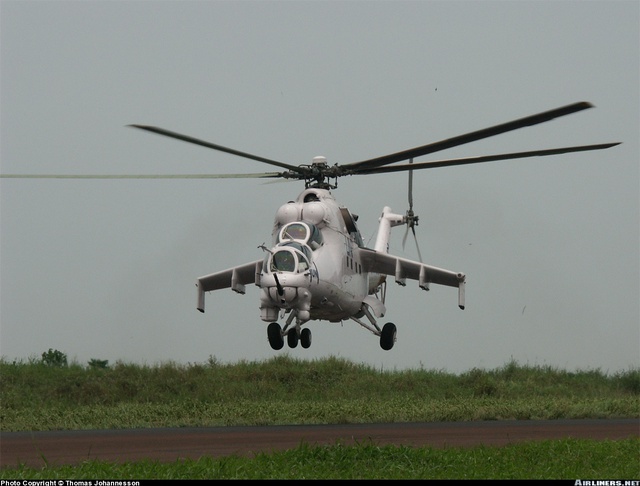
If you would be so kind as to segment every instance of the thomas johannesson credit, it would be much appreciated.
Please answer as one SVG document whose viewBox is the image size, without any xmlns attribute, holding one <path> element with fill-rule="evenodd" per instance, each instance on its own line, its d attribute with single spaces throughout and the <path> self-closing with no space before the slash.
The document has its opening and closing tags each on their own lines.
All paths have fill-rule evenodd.
<svg viewBox="0 0 640 486">
<path fill-rule="evenodd" d="M 22 480 L 0 480 L 0 486 L 140 486 L 141 481 L 129 480 L 31 480 L 26 479 Z"/>
</svg>

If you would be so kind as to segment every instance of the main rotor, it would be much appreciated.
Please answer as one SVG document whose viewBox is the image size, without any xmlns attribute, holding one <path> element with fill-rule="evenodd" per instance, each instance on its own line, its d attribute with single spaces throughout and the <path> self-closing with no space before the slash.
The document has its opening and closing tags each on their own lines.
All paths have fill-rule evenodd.
<svg viewBox="0 0 640 486">
<path fill-rule="evenodd" d="M 416 158 L 525 127 L 539 124 L 593 107 L 590 102 L 579 102 L 476 131 L 383 156 L 351 163 L 329 165 L 325 157 L 315 157 L 310 165 L 294 165 L 240 151 L 154 126 L 133 124 L 129 126 L 249 159 L 254 160 L 284 169 L 279 172 L 272 172 L 237 174 L 172 174 L 164 175 L 152 174 L 130 175 L 69 175 L 47 174 L 0 174 L 0 178 L 132 179 L 189 178 L 193 179 L 216 178 L 273 178 L 303 180 L 306 188 L 313 187 L 335 190 L 338 178 L 346 176 L 376 174 L 409 171 L 433 168 L 530 157 L 555 155 L 565 153 L 606 149 L 619 144 L 619 142 L 565 147 L 549 149 L 429 161 L 396 165 L 398 162 L 411 161 Z"/>
<path fill-rule="evenodd" d="M 310 165 L 293 165 L 232 149 L 157 127 L 145 125 L 130 125 L 130 126 L 173 138 L 276 166 L 287 170 L 280 172 L 267 172 L 259 174 L 229 174 L 220 177 L 245 177 L 278 178 L 304 180 L 306 188 L 313 187 L 332 189 L 337 188 L 337 179 L 346 176 L 375 174 L 418 170 L 432 168 L 529 157 L 554 155 L 563 153 L 607 149 L 620 143 L 613 143 L 576 146 L 471 157 L 439 160 L 398 165 L 390 165 L 430 154 L 525 127 L 539 124 L 593 107 L 591 103 L 579 102 L 558 108 L 436 142 L 382 156 L 353 163 L 329 165 L 325 157 L 319 156 L 315 157 Z"/>
</svg>

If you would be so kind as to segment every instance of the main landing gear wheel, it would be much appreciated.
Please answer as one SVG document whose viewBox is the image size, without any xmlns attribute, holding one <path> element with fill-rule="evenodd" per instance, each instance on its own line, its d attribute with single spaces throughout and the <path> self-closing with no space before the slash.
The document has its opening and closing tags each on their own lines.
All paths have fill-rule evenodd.
<svg viewBox="0 0 640 486">
<path fill-rule="evenodd" d="M 381 332 L 380 339 L 380 345 L 383 350 L 388 350 L 392 349 L 396 339 L 396 332 L 397 330 L 395 324 L 391 323 L 386 323 L 383 328 Z"/>
<path fill-rule="evenodd" d="M 300 340 L 302 347 L 306 349 L 310 347 L 312 338 L 310 329 L 306 328 L 305 328 L 301 330 Z"/>
<path fill-rule="evenodd" d="M 268 340 L 271 347 L 275 350 L 280 350 L 284 345 L 284 340 L 281 331 L 280 325 L 276 322 L 271 322 L 268 326 L 267 330 Z"/>
<path fill-rule="evenodd" d="M 287 342 L 290 348 L 292 348 L 292 349 L 297 347 L 299 341 L 299 337 L 297 332 L 296 329 L 290 329 L 292 330 L 288 332 L 287 337 Z"/>
</svg>

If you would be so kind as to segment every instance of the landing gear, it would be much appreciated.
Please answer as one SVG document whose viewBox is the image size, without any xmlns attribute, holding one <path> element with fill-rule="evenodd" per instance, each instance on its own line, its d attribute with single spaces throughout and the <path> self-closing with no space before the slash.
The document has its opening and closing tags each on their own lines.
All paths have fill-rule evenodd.
<svg viewBox="0 0 640 486">
<path fill-rule="evenodd" d="M 392 349 L 396 339 L 396 332 L 397 330 L 395 324 L 391 323 L 386 323 L 383 328 L 380 335 L 380 345 L 383 350 L 388 350 Z"/>
<path fill-rule="evenodd" d="M 312 338 L 311 337 L 311 333 L 310 329 L 307 328 L 303 328 L 300 335 L 300 340 L 302 347 L 306 349 L 310 347 Z"/>
<path fill-rule="evenodd" d="M 271 347 L 275 350 L 280 350 L 284 345 L 284 340 L 282 335 L 282 331 L 280 326 L 277 322 L 273 322 L 268 325 L 267 330 L 268 340 Z"/>
<path fill-rule="evenodd" d="M 391 350 L 395 344 L 396 338 L 396 326 L 392 323 L 386 323 L 381 329 L 376 320 L 376 317 L 382 317 L 385 313 L 385 308 L 382 302 L 369 296 L 369 300 L 364 300 L 361 308 L 361 312 L 351 316 L 350 318 L 375 335 L 380 337 L 380 345 L 383 350 Z M 370 322 L 366 322 L 360 319 L 362 313 Z"/>
<path fill-rule="evenodd" d="M 306 349 L 310 347 L 311 343 L 311 332 L 309 328 L 305 328 L 300 331 L 300 335 L 295 329 L 291 329 L 287 335 L 287 342 L 290 348 L 296 348 L 300 341 L 301 346 Z"/>
<path fill-rule="evenodd" d="M 310 347 L 312 339 L 310 329 L 306 328 L 302 329 L 299 334 L 296 328 L 291 328 L 286 335 L 286 340 L 289 347 L 293 349 L 297 347 L 298 343 L 300 343 L 302 347 L 306 349 Z M 283 334 L 283 330 L 277 322 L 271 322 L 267 328 L 267 335 L 270 346 L 275 350 L 279 350 L 283 348 L 285 340 Z M 285 326 L 284 331 L 288 328 Z"/>
<path fill-rule="evenodd" d="M 294 328 L 289 331 L 287 335 L 287 342 L 290 348 L 292 348 L 292 349 L 297 347 L 299 341 L 299 337 L 296 329 Z"/>
</svg>

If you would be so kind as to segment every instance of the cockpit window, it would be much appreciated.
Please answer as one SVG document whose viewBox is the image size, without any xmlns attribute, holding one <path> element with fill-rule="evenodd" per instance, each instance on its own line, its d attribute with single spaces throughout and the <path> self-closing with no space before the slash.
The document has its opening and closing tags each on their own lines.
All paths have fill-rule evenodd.
<svg viewBox="0 0 640 486">
<path fill-rule="evenodd" d="M 288 239 L 305 241 L 308 236 L 308 230 L 306 226 L 300 223 L 293 223 L 288 225 L 282 230 L 281 235 L 281 239 L 284 240 Z"/>
<path fill-rule="evenodd" d="M 289 247 L 293 248 L 304 255 L 304 256 L 307 260 L 311 260 L 312 258 L 311 249 L 306 245 L 301 244 L 297 242 L 286 242 L 281 244 L 278 246 L 285 247 Z"/>
<path fill-rule="evenodd" d="M 282 251 L 279 251 L 273 254 L 272 258 L 271 271 L 280 271 L 295 272 L 295 256 L 290 252 L 286 250 Z"/>
<path fill-rule="evenodd" d="M 323 241 L 322 235 L 319 229 L 314 224 L 309 224 L 310 234 L 308 241 L 308 245 L 314 250 L 318 248 L 322 245 Z"/>
<path fill-rule="evenodd" d="M 294 272 L 301 273 L 305 272 L 310 268 L 311 252 L 309 248 L 305 245 L 300 245 L 299 243 L 292 242 L 283 244 L 287 249 L 283 248 L 274 252 L 271 257 L 270 271 L 275 272 Z"/>
<path fill-rule="evenodd" d="M 322 245 L 322 236 L 319 230 L 314 224 L 307 222 L 294 222 L 288 224 L 281 228 L 278 234 L 276 244 L 294 240 L 310 246 L 314 250 L 318 248 Z"/>
</svg>

